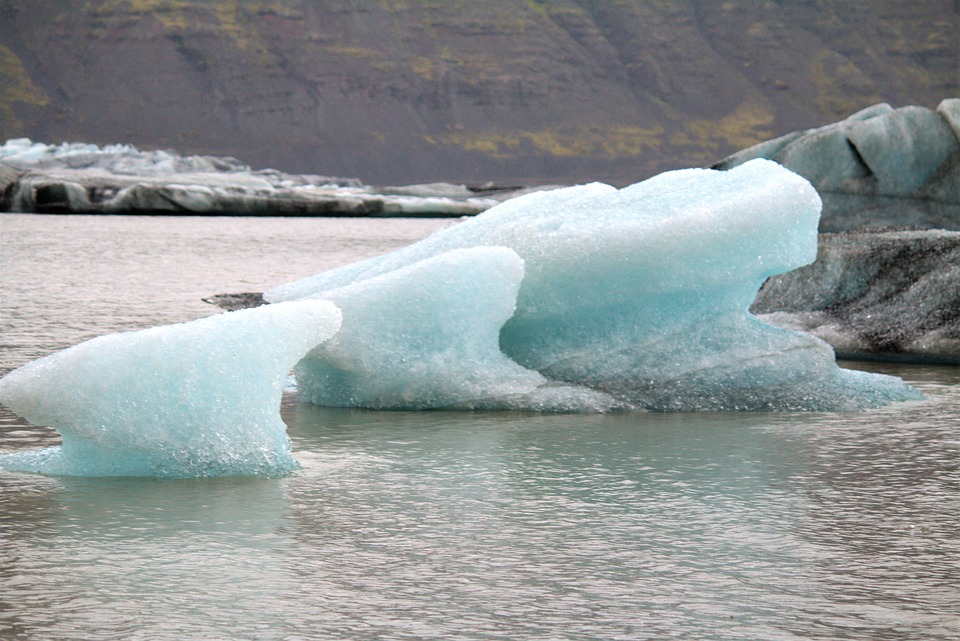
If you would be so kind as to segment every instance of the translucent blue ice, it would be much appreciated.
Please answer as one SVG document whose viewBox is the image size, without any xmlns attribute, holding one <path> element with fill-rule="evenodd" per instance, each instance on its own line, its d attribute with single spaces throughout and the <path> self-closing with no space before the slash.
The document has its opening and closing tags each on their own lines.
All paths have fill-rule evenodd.
<svg viewBox="0 0 960 641">
<path fill-rule="evenodd" d="M 364 407 L 383 409 L 412 408 L 528 409 L 562 411 L 604 411 L 621 405 L 606 394 L 575 386 L 550 384 L 542 374 L 523 367 L 503 354 L 498 343 L 502 326 L 514 314 L 517 294 L 524 277 L 523 261 L 509 248 L 484 246 L 450 251 L 374 277 L 322 293 L 324 299 L 335 302 L 344 314 L 340 331 L 301 360 L 296 369 L 298 399 L 321 405 Z"/>
<path fill-rule="evenodd" d="M 264 295 L 270 302 L 325 296 L 456 249 L 487 246 L 509 247 L 524 260 L 524 274 L 517 293 L 516 310 L 502 328 L 499 339 L 501 350 L 517 363 L 554 381 L 584 386 L 607 394 L 631 407 L 659 410 L 770 409 L 830 410 L 869 407 L 917 396 L 913 390 L 894 378 L 849 371 L 836 366 L 832 348 L 818 339 L 766 325 L 747 312 L 765 278 L 811 263 L 816 257 L 820 197 L 806 180 L 772 162 L 756 159 L 727 172 L 693 169 L 669 172 L 621 190 L 600 183 L 530 194 L 506 202 L 470 220 L 400 250 L 277 287 Z M 448 328 L 467 302 L 468 291 L 445 297 L 438 289 L 425 322 Z M 485 292 L 494 276 L 479 275 L 472 292 Z M 425 405 L 397 398 L 390 406 L 417 408 Z"/>
<path fill-rule="evenodd" d="M 757 159 L 725 172 L 692 169 L 670 172 L 623 189 L 593 184 L 521 196 L 406 248 L 279 287 L 264 294 L 272 305 L 177 325 L 95 339 L 20 368 L 0 381 L 0 400 L 30 422 L 53 426 L 64 436 L 62 448 L 0 457 L 0 467 L 57 474 L 194 476 L 225 474 L 278 474 L 296 468 L 278 411 L 285 377 L 295 365 L 299 399 L 325 405 L 383 408 L 504 408 L 553 411 L 664 410 L 850 410 L 919 397 L 899 379 L 838 368 L 831 348 L 817 338 L 765 325 L 747 311 L 764 279 L 814 261 L 821 199 L 806 180 L 772 162 Z"/>
<path fill-rule="evenodd" d="M 0 468 L 63 475 L 106 476 L 159 476 L 178 477 L 265 474 L 283 474 L 297 468 L 279 411 L 282 390 L 289 371 L 304 354 L 333 335 L 341 325 L 340 311 L 328 301 L 306 301 L 233 312 L 176 325 L 99 337 L 21 367 L 0 380 L 0 401 L 31 423 L 55 427 L 62 437 L 63 445 L 41 451 L 0 455 Z"/>
</svg>

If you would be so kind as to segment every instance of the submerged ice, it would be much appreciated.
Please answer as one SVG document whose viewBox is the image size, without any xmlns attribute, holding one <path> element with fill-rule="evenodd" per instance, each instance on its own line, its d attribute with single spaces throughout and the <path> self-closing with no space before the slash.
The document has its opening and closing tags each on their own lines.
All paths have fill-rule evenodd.
<svg viewBox="0 0 960 641">
<path fill-rule="evenodd" d="M 726 172 L 682 169 L 623 189 L 593 184 L 522 196 L 401 250 L 280 286 L 264 294 L 269 305 L 174 326 L 99 338 L 25 366 L 0 381 L 0 400 L 31 422 L 55 426 L 65 438 L 62 448 L 0 458 L 2 467 L 66 474 L 145 474 L 190 475 L 280 473 L 294 466 L 278 409 L 284 377 L 294 367 L 300 400 L 327 405 L 398 409 L 473 408 L 551 411 L 666 410 L 850 410 L 919 397 L 899 379 L 839 369 L 831 348 L 819 339 L 766 325 L 747 312 L 765 278 L 811 263 L 816 255 L 820 198 L 807 181 L 771 161 L 754 160 Z"/>
</svg>

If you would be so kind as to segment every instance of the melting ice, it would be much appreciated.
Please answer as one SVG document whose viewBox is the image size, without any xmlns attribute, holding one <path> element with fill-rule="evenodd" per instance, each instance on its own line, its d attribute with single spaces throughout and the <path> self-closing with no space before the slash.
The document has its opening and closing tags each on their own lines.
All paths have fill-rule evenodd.
<svg viewBox="0 0 960 641">
<path fill-rule="evenodd" d="M 285 374 L 295 365 L 300 400 L 329 405 L 383 408 L 506 408 L 544 411 L 675 410 L 850 410 L 919 397 L 899 379 L 838 368 L 831 347 L 816 338 L 766 325 L 747 312 L 764 279 L 814 261 L 821 199 L 807 181 L 771 161 L 755 160 L 726 172 L 693 169 L 670 172 L 620 190 L 599 183 L 521 196 L 404 249 L 280 286 L 264 294 L 271 305 L 178 325 L 96 339 L 19 368 L 0 381 L 0 400 L 30 422 L 55 426 L 65 439 L 62 448 L 0 458 L 2 467 L 65 474 L 139 474 L 194 475 L 280 473 L 294 466 L 279 413 L 279 399 Z"/>
<path fill-rule="evenodd" d="M 840 369 L 828 344 L 806 335 L 778 329 L 759 321 L 747 311 L 764 279 L 815 261 L 820 198 L 807 181 L 771 161 L 755 160 L 727 172 L 693 169 L 669 172 L 621 190 L 600 183 L 520 196 L 470 220 L 397 251 L 280 286 L 264 294 L 270 302 L 317 297 L 351 298 L 350 289 L 376 278 L 392 283 L 393 297 L 403 298 L 421 278 L 409 279 L 404 270 L 445 253 L 469 247 L 506 247 L 523 259 L 523 272 L 515 297 L 515 307 L 495 337 L 490 331 L 475 334 L 478 323 L 502 323 L 502 305 L 464 312 L 493 289 L 506 287 L 518 277 L 487 267 L 465 277 L 473 282 L 466 291 L 435 286 L 428 314 L 420 322 L 438 330 L 447 351 L 464 348 L 460 364 L 468 357 L 465 339 L 448 339 L 451 324 L 463 327 L 456 335 L 488 337 L 490 354 L 500 352 L 555 384 L 577 385 L 562 396 L 584 409 L 603 410 L 616 406 L 660 410 L 836 410 L 869 407 L 915 396 L 900 380 Z M 409 371 L 428 366 L 433 354 L 415 334 L 405 347 L 394 344 L 381 356 L 407 365 L 395 373 L 395 394 L 370 401 L 375 385 L 368 384 L 364 393 L 355 393 L 356 381 L 340 383 L 361 370 L 341 366 L 323 349 L 313 352 L 299 365 L 298 372 L 326 371 L 322 378 L 299 376 L 300 394 L 326 404 L 419 408 L 461 403 L 463 398 L 433 393 L 448 383 L 438 368 L 433 390 L 411 389 Z M 517 384 L 515 397 L 492 387 L 478 404 L 487 406 L 524 404 L 533 409 L 549 409 L 552 402 Z M 402 320 L 389 317 L 367 324 L 362 332 L 372 337 Z M 494 358 L 473 358 L 469 368 L 477 379 L 497 362 Z M 463 369 L 449 369 L 462 378 Z M 515 260 L 503 252 L 501 261 Z"/>
<path fill-rule="evenodd" d="M 63 475 L 117 476 L 192 476 L 282 474 L 297 468 L 278 409 L 288 372 L 305 353 L 337 332 L 342 318 L 334 304 L 324 301 L 304 301 L 239 311 L 175 325 L 99 337 L 21 367 L 0 380 L 0 401 L 33 424 L 54 426 L 62 436 L 63 446 L 38 451 L 0 456 L 0 468 Z"/>
</svg>

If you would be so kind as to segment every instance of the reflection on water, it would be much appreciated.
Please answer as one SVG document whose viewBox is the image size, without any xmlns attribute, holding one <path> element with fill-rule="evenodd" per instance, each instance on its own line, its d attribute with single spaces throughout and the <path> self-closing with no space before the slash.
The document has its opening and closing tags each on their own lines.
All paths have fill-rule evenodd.
<svg viewBox="0 0 960 641">
<path fill-rule="evenodd" d="M 569 638 L 661 638 L 674 635 L 734 638 L 949 638 L 956 632 L 959 601 L 957 467 L 960 451 L 951 420 L 929 420 L 941 404 L 956 405 L 956 393 L 902 411 L 839 415 L 738 414 L 575 416 L 381 414 L 300 406 L 287 413 L 295 443 L 315 442 L 305 448 L 335 460 L 343 453 L 352 463 L 322 483 L 322 504 L 347 508 L 302 513 L 306 530 L 346 528 L 358 554 L 369 543 L 382 553 L 380 575 L 392 576 L 394 617 L 409 607 L 409 620 L 431 620 L 403 597 L 427 589 L 421 578 L 429 578 L 433 612 L 439 624 L 466 609 L 475 614 L 471 626 L 496 636 L 497 620 L 530 622 L 526 635 L 561 628 Z M 377 492 L 369 492 L 370 477 L 379 479 Z"/>
<path fill-rule="evenodd" d="M 214 638 L 209 633 L 234 629 L 238 636 L 228 634 L 223 638 L 244 638 L 251 628 L 235 624 L 245 611 L 260 609 L 273 598 L 271 583 L 285 577 L 282 556 L 289 544 L 281 526 L 287 513 L 281 486 L 244 479 L 223 480 L 214 485 L 203 481 L 165 482 L 147 479 L 50 479 L 20 475 L 2 478 L 3 492 L 3 598 L 7 605 L 0 626 L 4 639 L 135 639 Z"/>
<path fill-rule="evenodd" d="M 839 414 L 636 414 L 573 416 L 514 413 L 390 412 L 317 408 L 285 397 L 282 412 L 303 470 L 287 478 L 176 480 L 50 478 L 0 472 L 0 639 L 692 639 L 957 639 L 960 631 L 960 368 L 857 365 L 903 376 L 926 392 L 928 400 L 864 412 Z M 15 346 L 4 336 L 3 367 L 79 334 L 123 329 L 127 320 L 104 320 L 101 309 L 122 309 L 127 286 L 76 276 L 77 300 L 53 304 L 41 294 L 61 285 L 39 281 L 30 301 L 10 301 L 9 291 L 25 292 L 26 264 L 7 272 L 11 236 L 3 229 L 2 323 L 19 328 Z M 201 293 L 182 273 L 164 280 L 162 300 L 139 299 L 132 317 L 189 316 L 194 295 L 254 288 L 228 282 L 203 284 Z M 150 229 L 185 234 L 178 242 L 143 241 L 141 269 L 165 269 L 155 250 L 197 270 L 197 259 L 175 254 L 217 239 L 215 220 L 191 219 L 185 228 L 169 222 Z M 247 237 L 235 221 L 233 247 L 218 250 L 217 277 L 286 268 L 242 252 L 267 224 L 251 221 Z M 20 450 L 56 444 L 55 433 L 27 425 L 0 407 L 0 450 Z M 34 239 L 53 232 L 44 217 L 23 217 L 15 229 Z M 329 220 L 312 232 L 315 245 L 339 232 Z"/>
</svg>

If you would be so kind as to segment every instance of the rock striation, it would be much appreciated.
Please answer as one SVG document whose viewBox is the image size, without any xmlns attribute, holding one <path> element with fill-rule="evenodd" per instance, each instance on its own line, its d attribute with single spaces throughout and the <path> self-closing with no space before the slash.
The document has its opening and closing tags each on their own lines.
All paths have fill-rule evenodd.
<svg viewBox="0 0 960 641">
<path fill-rule="evenodd" d="M 865 230 L 832 234 L 819 234 L 818 259 L 811 265 L 767 279 L 750 310 L 767 322 L 784 328 L 813 334 L 831 344 L 839 356 L 844 358 L 960 364 L 960 232 L 936 230 Z"/>
<path fill-rule="evenodd" d="M 960 230 L 960 97 L 942 100 L 936 110 L 913 106 L 896 109 L 885 103 L 877 104 L 836 123 L 819 128 L 795 132 L 742 150 L 713 165 L 716 169 L 729 169 L 755 158 L 771 159 L 803 176 L 813 184 L 824 202 L 819 231 L 836 232 L 870 227 L 907 226 L 929 229 Z"/>
</svg>

